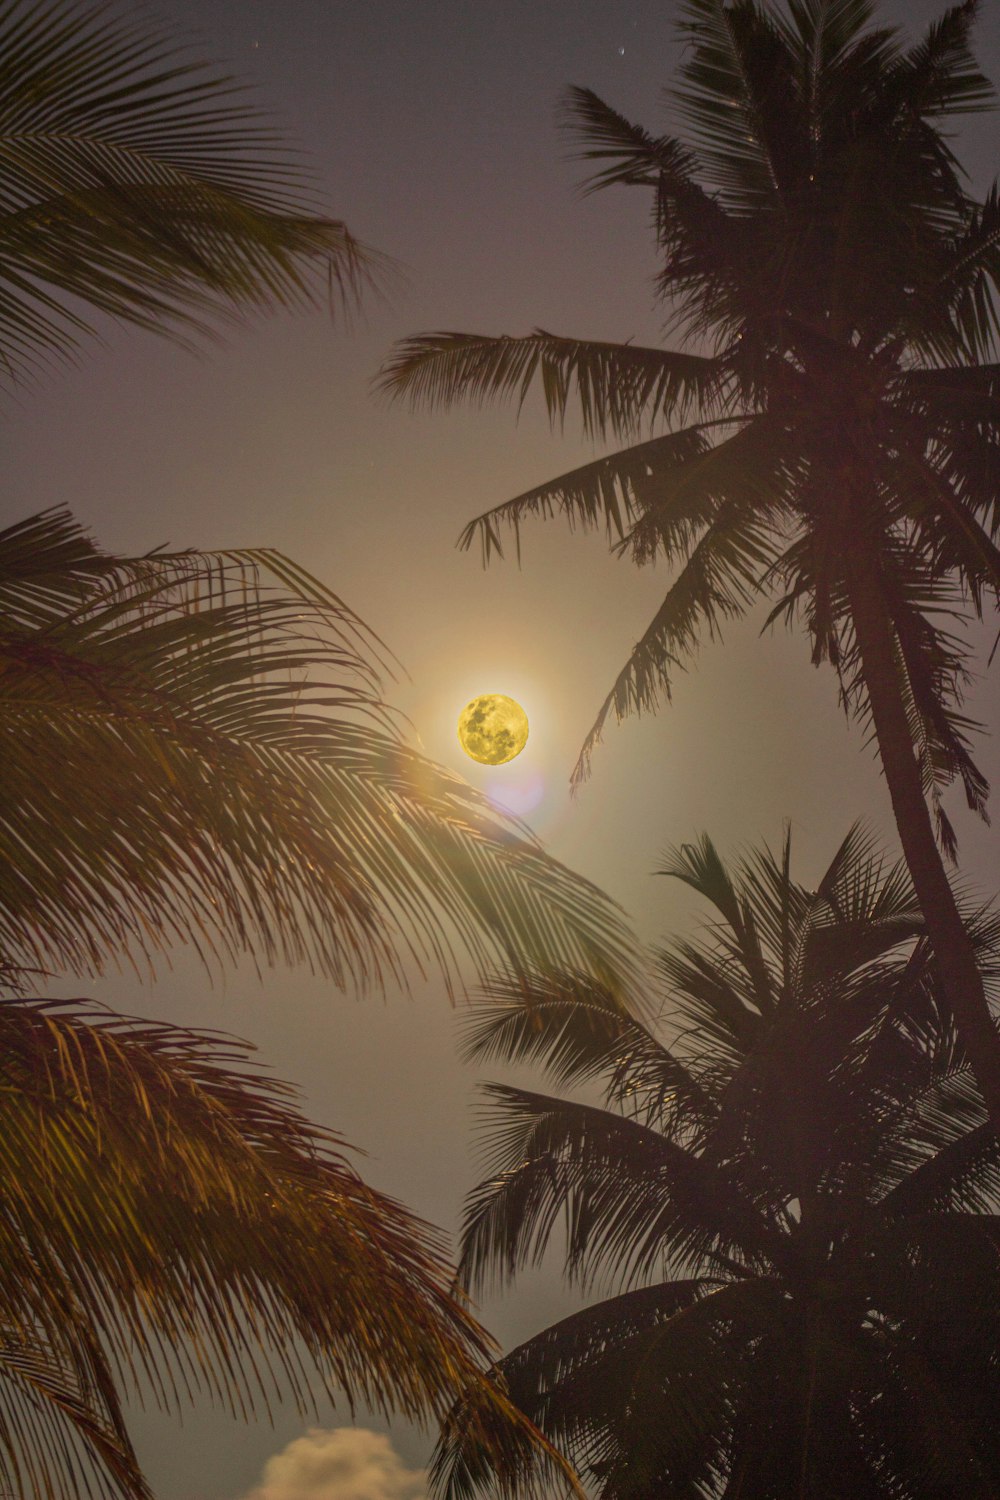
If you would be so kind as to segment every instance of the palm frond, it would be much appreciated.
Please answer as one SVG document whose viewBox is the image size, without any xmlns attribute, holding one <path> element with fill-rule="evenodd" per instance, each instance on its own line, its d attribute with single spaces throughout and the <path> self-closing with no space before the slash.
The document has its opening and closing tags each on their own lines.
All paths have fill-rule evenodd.
<svg viewBox="0 0 1000 1500">
<path fill-rule="evenodd" d="M 99 329 L 94 313 L 186 339 L 247 311 L 324 301 L 351 304 L 386 264 L 351 236 L 342 222 L 317 214 L 302 164 L 268 119 L 225 73 L 189 62 L 180 49 L 157 30 L 61 3 L 42 6 L 11 0 L 0 11 L 0 258 L 0 357 L 8 383 L 24 379 Z"/>
<path fill-rule="evenodd" d="M 560 1084 L 601 1080 L 607 1101 L 667 1131 L 672 1123 L 689 1129 L 714 1117 L 714 1104 L 691 1071 L 636 1017 L 634 1004 L 628 1006 L 607 986 L 584 974 L 538 972 L 516 976 L 499 976 L 490 981 L 464 1023 L 463 1056 L 470 1061 L 536 1062 Z"/>
<path fill-rule="evenodd" d="M 970 34 L 980 8 L 979 0 L 965 0 L 950 7 L 932 23 L 923 38 L 906 53 L 903 61 L 907 74 L 904 84 L 908 107 L 926 117 L 948 117 L 971 113 L 981 113 L 995 101 L 995 90 L 978 66 L 971 48 Z"/>
<path fill-rule="evenodd" d="M 151 1500 L 151 1495 L 126 1432 L 119 1403 L 104 1353 L 95 1343 L 92 1329 L 75 1312 L 71 1299 L 63 1303 L 64 1324 L 59 1337 L 44 1337 L 28 1322 L 8 1320 L 0 1333 L 0 1480 L 8 1492 L 51 1496 L 55 1500 L 78 1500 L 79 1496 L 111 1497 L 115 1500 Z"/>
<path fill-rule="evenodd" d="M 496 1375 L 569 1450 L 579 1454 L 583 1476 L 600 1482 L 600 1493 L 610 1496 L 628 1495 L 656 1483 L 670 1486 L 668 1494 L 696 1495 L 724 1453 L 726 1422 L 741 1343 L 751 1348 L 781 1308 L 773 1287 L 751 1279 L 725 1286 L 681 1281 L 625 1294 L 566 1320 L 516 1350 L 497 1365 Z M 445 1494 L 473 1493 L 491 1481 L 504 1494 L 519 1494 L 524 1464 L 503 1462 L 492 1468 L 465 1438 L 461 1407 L 445 1429 L 435 1460 L 435 1473 L 448 1479 Z"/>
<path fill-rule="evenodd" d="M 606 898 L 552 860 L 464 783 L 406 747 L 381 695 L 379 650 L 346 605 L 276 553 L 176 554 L 132 560 L 102 557 L 58 512 L 0 535 L 0 723 L 8 772 L 0 802 L 0 941 L 14 964 L 95 973 L 110 959 L 150 957 L 180 939 L 193 942 L 207 960 L 243 953 L 310 963 L 341 984 L 378 985 L 409 958 L 454 976 L 456 941 L 488 973 L 497 963 L 552 962 L 624 977 L 631 945 L 624 922 Z"/>
<path fill-rule="evenodd" d="M 625 1280 L 645 1278 L 661 1269 L 669 1255 L 673 1264 L 700 1267 L 713 1245 L 749 1263 L 765 1253 L 774 1231 L 763 1214 L 740 1194 L 723 1170 L 639 1122 L 599 1108 L 494 1083 L 485 1087 L 492 1102 L 483 1133 L 488 1176 L 469 1197 L 463 1228 L 460 1275 L 479 1287 L 489 1278 L 511 1279 L 522 1266 L 540 1261 L 556 1224 L 565 1218 L 567 1274 L 587 1282 L 602 1271 Z"/>
<path fill-rule="evenodd" d="M 705 424 L 653 439 L 581 466 L 546 484 L 531 489 L 474 519 L 462 532 L 457 545 L 467 551 L 479 536 L 484 566 L 495 556 L 503 557 L 502 527 L 513 530 L 518 561 L 520 557 L 520 526 L 528 516 L 546 520 L 562 514 L 571 528 L 594 529 L 604 526 L 609 543 L 635 547 L 632 539 L 636 524 L 647 507 L 654 507 L 656 530 L 654 546 L 659 546 L 665 534 L 686 537 L 693 525 L 704 520 L 698 505 L 704 505 L 704 495 L 696 494 L 689 512 L 682 503 L 676 505 L 677 516 L 668 515 L 661 491 L 676 469 L 683 470 L 706 449 Z"/>
<path fill-rule="evenodd" d="M 661 462 L 647 463 L 647 476 L 636 485 L 637 516 L 628 534 L 617 544 L 616 550 L 641 565 L 663 556 L 672 563 L 688 556 L 703 530 L 709 526 L 727 500 L 745 504 L 751 494 L 778 505 L 780 464 L 775 451 L 774 434 L 765 418 L 732 417 L 695 425 L 673 434 Z M 710 446 L 702 436 L 711 428 L 729 427 L 736 422 L 739 429 Z"/>
<path fill-rule="evenodd" d="M 952 455 L 941 454 L 937 461 L 925 452 L 926 435 L 918 429 L 902 440 L 893 456 L 899 471 L 898 491 L 913 523 L 918 541 L 937 573 L 961 573 L 978 616 L 982 615 L 984 594 L 1000 601 L 1000 550 L 987 531 L 978 521 L 973 508 L 954 482 Z"/>
<path fill-rule="evenodd" d="M 705 834 L 696 844 L 686 844 L 666 855 L 667 863 L 657 872 L 683 881 L 716 907 L 733 937 L 723 940 L 735 963 L 742 967 L 749 982 L 744 995 L 758 1013 L 767 1014 L 773 1010 L 776 982 L 770 971 L 761 942 L 761 932 L 771 935 L 773 952 L 779 957 L 788 950 L 791 927 L 791 904 L 796 894 L 788 876 L 787 859 L 790 847 L 786 841 L 786 857 L 779 872 L 767 850 L 742 868 L 744 895 L 738 896 L 733 881 L 710 838 Z M 774 896 L 778 900 L 777 922 L 771 922 Z M 758 878 L 759 871 L 766 875 L 767 887 L 761 890 Z M 757 893 L 763 899 L 753 900 Z"/>
<path fill-rule="evenodd" d="M 466 1392 L 439 1425 L 439 1438 L 429 1472 L 431 1491 L 454 1500 L 470 1500 L 484 1489 L 492 1493 L 497 1473 L 503 1472 L 505 1489 L 520 1500 L 544 1500 L 555 1491 L 582 1500 L 585 1494 L 574 1468 L 562 1453 L 509 1397 L 501 1382 L 487 1376 L 486 1380 Z M 460 1441 L 451 1441 L 451 1431 L 461 1423 Z"/>
<path fill-rule="evenodd" d="M 994 294 L 1000 272 L 1000 192 L 995 182 L 982 203 L 970 209 L 961 230 L 949 243 L 933 278 L 914 298 L 912 312 L 904 327 L 916 348 L 938 353 L 951 364 L 971 362 L 974 367 L 993 358 L 998 325 Z"/>
<path fill-rule="evenodd" d="M 690 1306 L 713 1288 L 711 1280 L 672 1281 L 633 1290 L 572 1314 L 511 1351 L 494 1365 L 489 1377 L 529 1419 L 542 1426 L 559 1426 L 562 1441 L 573 1424 L 566 1409 L 561 1422 L 550 1424 L 551 1406 L 569 1407 L 563 1388 L 580 1375 L 622 1350 L 634 1353 L 640 1336 L 664 1325 L 678 1310 Z M 484 1448 L 476 1394 L 470 1400 L 457 1403 L 443 1425 L 432 1463 L 432 1482 L 444 1496 L 464 1497 L 499 1483 L 504 1493 L 522 1494 L 544 1458 L 513 1430 L 505 1437 L 499 1432 L 490 1452 Z"/>
<path fill-rule="evenodd" d="M 717 639 L 723 621 L 740 618 L 757 597 L 760 579 L 772 559 L 772 537 L 768 526 L 738 503 L 724 501 L 694 547 L 649 626 L 632 650 L 585 739 L 571 777 L 571 785 L 577 786 L 588 777 L 592 756 L 612 712 L 619 723 L 629 715 L 653 711 L 663 696 L 669 701 L 675 671 L 683 668 L 699 647 L 701 629 L 707 629 L 710 639 Z"/>
<path fill-rule="evenodd" d="M 1000 1153 L 995 1134 L 987 1123 L 980 1123 L 972 1129 L 957 1136 L 919 1166 L 886 1196 L 883 1207 L 887 1210 L 900 1215 L 949 1209 L 980 1211 L 988 1204 L 1000 1201 Z"/>
<path fill-rule="evenodd" d="M 581 143 L 579 158 L 586 161 L 607 161 L 611 164 L 597 172 L 584 186 L 589 193 L 608 186 L 631 185 L 659 188 L 665 179 L 672 194 L 687 192 L 700 195 L 708 207 L 712 201 L 698 185 L 694 175 L 697 162 L 691 152 L 673 137 L 654 138 L 645 129 L 630 122 L 587 88 L 571 87 L 564 96 L 567 124 Z"/>
<path fill-rule="evenodd" d="M 636 1336 L 661 1327 L 680 1312 L 711 1293 L 721 1284 L 716 1277 L 674 1279 L 626 1291 L 570 1314 L 504 1355 L 494 1366 L 495 1378 L 499 1376 L 514 1401 L 527 1412 L 533 1405 L 537 1406 L 535 1421 L 540 1420 L 548 1399 L 560 1384 L 573 1378 L 578 1372 L 631 1343 Z"/>
<path fill-rule="evenodd" d="M 282 1388 L 309 1410 L 318 1389 L 418 1417 L 443 1414 L 461 1391 L 475 1384 L 490 1343 L 447 1290 L 451 1273 L 438 1234 L 359 1178 L 340 1139 L 303 1117 L 290 1090 L 249 1065 L 248 1048 L 231 1040 L 114 1015 L 86 1002 L 6 998 L 0 1008 L 3 1086 L 0 1090 L 0 1168 L 5 1206 L 0 1231 L 0 1299 L 4 1308 L 0 1369 L 7 1405 L 0 1405 L 0 1455 L 31 1449 L 30 1462 L 46 1464 L 45 1437 L 13 1422 L 16 1406 L 28 1402 L 40 1422 L 73 1427 L 117 1495 L 144 1496 L 120 1422 L 115 1389 L 142 1381 L 171 1409 L 200 1389 L 243 1416 L 270 1403 Z"/>
<path fill-rule="evenodd" d="M 885 578 L 885 589 L 891 600 L 894 626 L 912 709 L 914 744 L 924 763 L 926 786 L 933 796 L 956 777 L 961 780 L 969 807 L 988 821 L 986 807 L 989 785 L 973 759 L 969 744 L 971 732 L 979 726 L 958 711 L 967 677 L 965 644 L 938 627 L 927 604 L 947 607 L 947 591 L 922 559 L 917 566 L 903 564 Z"/>
<path fill-rule="evenodd" d="M 877 11 L 872 0 L 794 0 L 790 7 L 797 44 L 804 58 L 808 60 L 811 85 L 805 92 L 814 93 L 821 84 L 824 72 L 839 63 L 861 42 Z"/>
<path fill-rule="evenodd" d="M 852 976 L 860 976 L 867 983 L 868 967 L 888 957 L 892 961 L 901 948 L 925 937 L 925 925 L 905 863 L 887 864 L 873 832 L 859 822 L 851 830 L 826 871 L 792 941 L 791 974 L 804 993 L 828 987 L 835 977 L 843 986 L 853 985 Z M 887 983 L 884 969 L 878 969 L 875 982 L 881 988 Z"/>
<path fill-rule="evenodd" d="M 714 1075 L 723 1074 L 726 1079 L 743 1064 L 758 1042 L 762 1033 L 761 1014 L 754 997 L 754 987 L 743 968 L 718 962 L 718 953 L 699 944 L 676 940 L 657 949 L 655 955 L 657 970 L 680 1023 L 695 1034 L 712 1051 Z"/>
<path fill-rule="evenodd" d="M 447 409 L 459 401 L 515 400 L 519 410 L 536 380 L 540 383 L 550 421 L 561 424 L 575 399 L 586 435 L 634 437 L 645 423 L 682 416 L 693 403 L 711 404 L 722 372 L 719 362 L 708 357 L 635 345 L 575 340 L 538 330 L 524 337 L 494 336 L 440 332 L 418 335 L 400 342 L 378 376 L 378 388 L 395 399 L 406 398 L 413 406 L 432 405 Z"/>
<path fill-rule="evenodd" d="M 779 206 L 789 189 L 789 163 L 801 133 L 795 126 L 796 95 L 794 62 L 770 13 L 755 5 L 725 5 L 722 0 L 686 0 L 680 31 L 692 44 L 680 68 L 683 83 L 673 93 L 698 145 L 702 179 L 721 189 L 724 204 L 737 204 L 744 213 L 748 206 Z"/>
</svg>

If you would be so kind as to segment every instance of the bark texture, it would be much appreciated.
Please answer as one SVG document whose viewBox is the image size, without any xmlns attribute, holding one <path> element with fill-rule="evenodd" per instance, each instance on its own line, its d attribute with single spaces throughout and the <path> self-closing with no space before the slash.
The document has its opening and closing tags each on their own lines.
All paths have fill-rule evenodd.
<svg viewBox="0 0 1000 1500">
<path fill-rule="evenodd" d="M 945 994 L 995 1130 L 1000 1134 L 1000 1037 L 990 1011 L 972 943 L 964 926 L 934 833 L 899 682 L 892 626 L 873 554 L 861 532 L 851 550 L 847 581 L 853 623 L 877 742 L 903 852 L 914 885 Z"/>
</svg>

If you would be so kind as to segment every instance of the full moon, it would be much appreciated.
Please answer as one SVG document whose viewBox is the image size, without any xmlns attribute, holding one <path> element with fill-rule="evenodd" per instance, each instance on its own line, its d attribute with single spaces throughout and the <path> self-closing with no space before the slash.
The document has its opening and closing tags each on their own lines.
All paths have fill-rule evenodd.
<svg viewBox="0 0 1000 1500">
<path fill-rule="evenodd" d="M 503 764 L 515 758 L 523 749 L 528 739 L 529 727 L 526 713 L 516 701 L 503 694 L 484 694 L 470 701 L 462 711 L 458 721 L 458 738 L 467 755 L 478 762 L 493 765 Z"/>
</svg>

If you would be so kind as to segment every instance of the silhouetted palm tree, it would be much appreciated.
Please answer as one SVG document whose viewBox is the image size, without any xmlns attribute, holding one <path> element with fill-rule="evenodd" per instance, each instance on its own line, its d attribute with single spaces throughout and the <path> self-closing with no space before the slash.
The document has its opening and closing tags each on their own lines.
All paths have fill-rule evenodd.
<svg viewBox="0 0 1000 1500">
<path fill-rule="evenodd" d="M 300 1117 L 282 1088 L 248 1074 L 230 1045 L 174 1028 L 27 997 L 31 973 L 41 967 L 87 974 L 123 959 L 150 962 L 173 945 L 191 945 L 209 965 L 240 956 L 303 962 L 358 990 L 406 975 L 407 959 L 453 980 L 455 943 L 483 967 L 559 961 L 625 976 L 631 969 L 625 926 L 611 903 L 492 813 L 476 792 L 407 748 L 380 694 L 377 647 L 345 604 L 276 552 L 185 553 L 128 559 L 103 554 L 65 512 L 55 510 L 0 532 L 0 982 L 0 1197 L 0 1479 L 20 1492 L 75 1497 L 86 1482 L 108 1496 L 146 1496 L 118 1407 L 122 1384 L 137 1375 L 169 1406 L 201 1387 L 241 1412 L 268 1396 L 270 1371 L 307 1399 L 306 1367 L 315 1365 L 325 1387 L 416 1416 L 441 1416 L 484 1361 L 487 1338 L 449 1294 L 450 1272 L 434 1232 L 361 1182 L 332 1138 Z"/>
<path fill-rule="evenodd" d="M 752 1496 L 757 1500 L 996 1495 L 1000 1486 L 1000 1308 L 995 1295 L 1000 1252 L 1000 1150 L 942 994 L 926 930 L 904 866 L 886 869 L 863 834 L 852 832 L 814 891 L 791 878 L 788 841 L 779 858 L 756 852 L 730 872 L 708 839 L 676 851 L 665 868 L 712 904 L 707 941 L 676 942 L 656 952 L 662 1023 L 649 1027 L 626 1015 L 610 992 L 571 975 L 491 987 L 468 1035 L 469 1056 L 541 1064 L 559 1084 L 586 1084 L 588 1102 L 491 1084 L 485 1124 L 486 1177 L 468 1200 L 460 1274 L 471 1287 L 507 1282 L 555 1241 L 572 1282 L 614 1288 L 613 1294 L 537 1334 L 498 1362 L 495 1381 L 569 1455 L 600 1500 Z M 453 1411 L 439 1446 L 435 1470 L 450 1497 L 544 1489 L 538 1458 L 519 1438 L 495 1433 L 500 1457 L 483 1449 L 479 1397 Z M 993 989 L 1000 974 L 1000 918 L 994 908 L 969 918 L 970 939 Z"/>
<path fill-rule="evenodd" d="M 245 311 L 355 296 L 379 265 L 379 258 L 353 239 L 342 223 L 317 214 L 302 163 L 239 85 L 218 70 L 198 64 L 175 42 L 143 25 L 110 17 L 102 7 L 6 0 L 0 7 L 0 367 L 6 383 L 18 381 L 56 357 L 72 353 L 81 337 L 94 332 L 91 310 L 155 331 L 188 337 Z"/>
<path fill-rule="evenodd" d="M 0 1185 L 0 1484 L 6 1493 L 75 1500 L 86 1494 L 146 1500 L 150 1494 L 128 1439 L 120 1401 L 135 1388 L 171 1411 L 199 1393 L 244 1418 L 290 1391 L 305 1412 L 326 1392 L 424 1418 L 442 1414 L 456 1394 L 462 1370 L 474 1379 L 488 1347 L 482 1332 L 448 1293 L 450 1270 L 436 1232 L 363 1183 L 345 1156 L 342 1141 L 304 1120 L 283 1086 L 248 1069 L 244 1049 L 226 1040 L 110 1014 L 87 1002 L 46 1002 L 7 994 L 0 1004 Z"/>
<path fill-rule="evenodd" d="M 408 748 L 380 692 L 378 645 L 343 602 L 287 559 L 271 551 L 159 554 L 132 560 L 102 553 L 64 511 L 51 511 L 0 532 L 0 709 L 4 770 L 0 791 L 0 953 L 8 964 L 93 975 L 111 958 L 148 956 L 177 942 L 194 946 L 209 962 L 250 953 L 261 960 L 307 961 L 342 986 L 380 986 L 388 974 L 404 979 L 407 959 L 450 975 L 456 941 L 483 967 L 528 961 L 629 970 L 627 928 L 613 902 L 542 852 L 463 781 Z"/>
<path fill-rule="evenodd" d="M 0 983 L 0 1185 L 0 1483 L 16 1494 L 147 1496 L 122 1420 L 119 1396 L 135 1376 L 169 1406 L 200 1389 L 245 1415 L 283 1382 L 307 1403 L 311 1370 L 325 1388 L 418 1417 L 440 1415 L 485 1356 L 485 1335 L 448 1293 L 449 1270 L 434 1232 L 359 1180 L 334 1139 L 303 1120 L 281 1087 L 248 1072 L 231 1044 L 110 1014 L 84 1003 L 48 1004 L 25 995 L 34 968 L 96 974 L 110 961 L 150 959 L 173 944 L 191 945 L 210 963 L 245 954 L 308 961 L 342 985 L 378 985 L 410 957 L 449 977 L 455 941 L 481 964 L 553 947 L 616 966 L 623 930 L 610 905 L 503 823 L 468 788 L 408 750 L 380 694 L 377 645 L 342 602 L 277 553 L 267 551 L 118 558 L 101 553 L 64 511 L 52 511 L 0 532 Z M 16 2 L 0 5 L 0 360 L 8 384 L 26 378 L 94 330 L 94 312 L 184 338 L 250 309 L 354 297 L 380 264 L 337 223 L 315 213 L 294 156 L 227 78 L 193 65 L 167 41 L 97 10 Z"/>
<path fill-rule="evenodd" d="M 975 0 L 949 9 L 918 45 L 905 49 L 892 29 L 874 29 L 869 0 L 797 0 L 784 6 L 685 0 L 683 86 L 674 92 L 688 135 L 653 137 L 582 88 L 571 91 L 568 105 L 587 157 L 603 164 L 592 186 L 635 185 L 653 194 L 661 269 L 657 285 L 674 325 L 699 352 L 575 341 L 539 331 L 525 338 L 432 333 L 403 343 L 383 374 L 388 389 L 443 406 L 459 398 L 524 397 L 538 378 L 554 421 L 578 400 L 587 433 L 634 444 L 488 511 L 467 528 L 464 546 L 480 535 L 486 558 L 501 548 L 501 529 L 534 514 L 607 529 L 611 542 L 640 564 L 664 555 L 681 570 L 600 711 L 574 774 L 581 777 L 607 717 L 653 708 L 695 646 L 764 595 L 776 600 L 770 619 L 800 619 L 811 637 L 814 662 L 832 661 L 848 706 L 874 730 L 905 855 L 940 963 L 942 979 L 996 1124 L 1000 1127 L 1000 1048 L 936 842 L 926 797 L 934 804 L 945 849 L 955 845 L 937 795 L 957 775 L 973 807 L 982 810 L 988 789 L 967 748 L 968 722 L 959 711 L 968 650 L 955 625 L 1000 589 L 996 494 L 1000 468 L 1000 367 L 996 363 L 994 289 L 1000 266 L 1000 195 L 974 196 L 948 143 L 948 124 L 991 103 L 994 94 L 968 50 Z"/>
</svg>

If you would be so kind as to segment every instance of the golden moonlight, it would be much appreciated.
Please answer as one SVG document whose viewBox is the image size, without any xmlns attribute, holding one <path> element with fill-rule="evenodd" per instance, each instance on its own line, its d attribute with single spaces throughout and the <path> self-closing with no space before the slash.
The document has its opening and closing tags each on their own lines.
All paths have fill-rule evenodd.
<svg viewBox="0 0 1000 1500">
<path fill-rule="evenodd" d="M 527 715 L 516 701 L 502 694 L 486 694 L 473 699 L 463 710 L 458 719 L 458 738 L 467 755 L 483 764 L 500 765 L 512 760 L 523 750 L 528 738 L 529 728 Z"/>
</svg>

